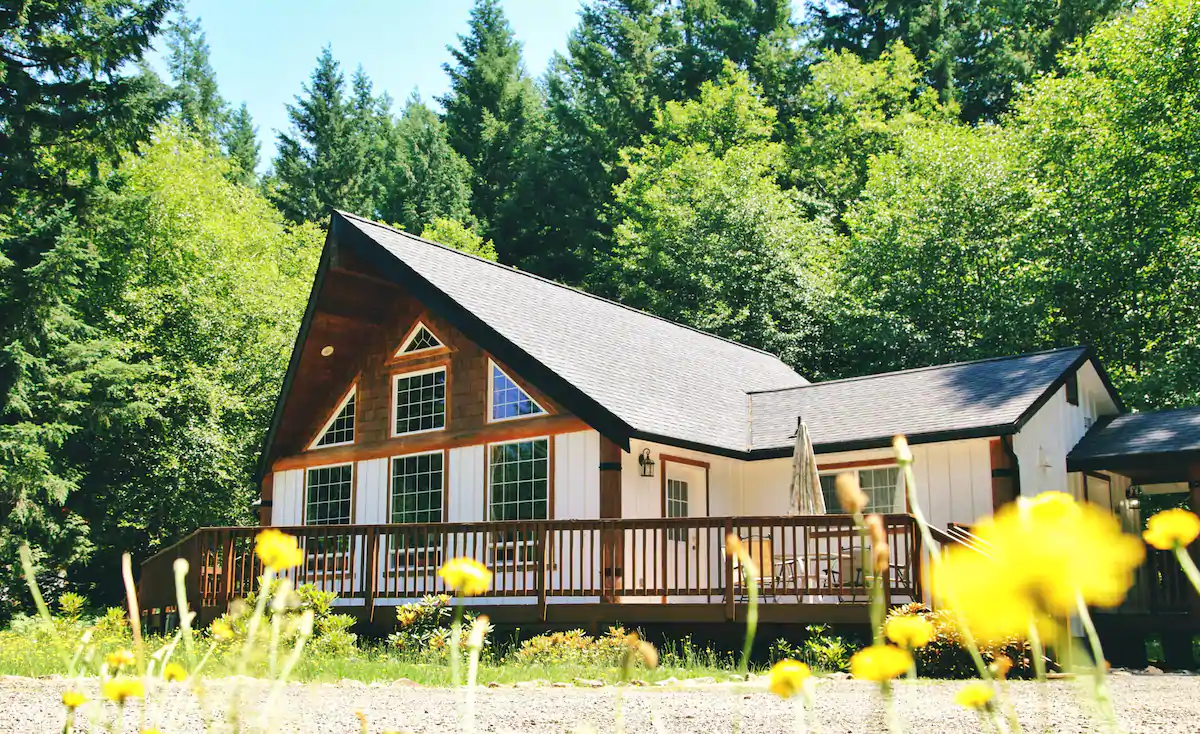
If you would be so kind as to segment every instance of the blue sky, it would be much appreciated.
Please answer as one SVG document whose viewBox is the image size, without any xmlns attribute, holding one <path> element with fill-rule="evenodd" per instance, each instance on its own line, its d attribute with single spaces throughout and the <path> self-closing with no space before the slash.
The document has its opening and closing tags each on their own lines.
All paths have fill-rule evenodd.
<svg viewBox="0 0 1200 734">
<path fill-rule="evenodd" d="M 379 91 L 387 91 L 399 106 L 415 88 L 428 101 L 447 90 L 447 77 L 441 66 L 450 60 L 447 44 L 457 44 L 457 35 L 465 32 L 472 0 L 438 0 L 432 3 L 404 0 L 189 0 L 187 14 L 201 18 L 221 92 L 234 108 L 245 101 L 258 129 L 264 165 L 274 156 L 275 131 L 288 129 L 285 104 L 293 102 L 312 71 L 321 48 L 329 43 L 347 78 L 360 63 Z M 523 43 L 526 66 L 535 77 L 541 77 L 554 51 L 564 51 L 568 34 L 576 25 L 580 0 L 503 0 L 503 5 L 517 37 Z M 151 61 L 162 74 L 165 70 L 158 55 Z"/>
</svg>

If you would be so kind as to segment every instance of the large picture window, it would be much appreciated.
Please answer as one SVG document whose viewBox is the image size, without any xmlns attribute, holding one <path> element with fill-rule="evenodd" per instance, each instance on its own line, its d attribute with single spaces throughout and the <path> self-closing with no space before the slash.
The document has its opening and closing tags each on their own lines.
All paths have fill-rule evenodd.
<svg viewBox="0 0 1200 734">
<path fill-rule="evenodd" d="M 306 469 L 306 503 L 305 524 L 312 525 L 350 524 L 352 519 L 352 502 L 353 468 L 352 464 L 339 465 Z"/>
<path fill-rule="evenodd" d="M 548 518 L 549 504 L 549 440 L 544 438 L 489 445 L 489 519 L 494 520 L 539 520 Z M 514 532 L 496 533 L 491 550 L 490 564 L 497 566 L 506 565 L 521 566 L 534 560 L 535 548 L 533 539 L 528 533 Z"/>
<path fill-rule="evenodd" d="M 435 369 L 396 375 L 394 379 L 394 415 L 393 436 L 445 429 L 446 423 L 446 367 L 433 368 Z"/>
<path fill-rule="evenodd" d="M 489 515 L 491 520 L 535 520 L 548 518 L 549 468 L 549 441 L 545 438 L 490 445 L 489 450 L 489 486 L 490 490 Z"/>
<path fill-rule="evenodd" d="M 441 522 L 443 518 L 444 458 L 442 451 L 394 457 L 392 465 L 391 523 L 430 523 Z"/>
<path fill-rule="evenodd" d="M 886 514 L 904 510 L 904 501 L 900 485 L 900 469 L 895 466 L 858 470 L 859 483 L 868 500 L 864 513 Z M 843 514 L 847 511 L 841 507 L 837 499 L 835 486 L 836 474 L 820 475 L 820 482 L 825 501 L 827 514 Z"/>
</svg>

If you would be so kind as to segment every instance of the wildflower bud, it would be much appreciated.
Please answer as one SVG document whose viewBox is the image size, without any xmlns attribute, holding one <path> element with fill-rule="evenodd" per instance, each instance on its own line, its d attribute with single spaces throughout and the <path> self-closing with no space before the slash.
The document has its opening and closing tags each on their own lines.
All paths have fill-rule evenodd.
<svg viewBox="0 0 1200 734">
<path fill-rule="evenodd" d="M 659 657 L 656 649 L 651 643 L 644 641 L 640 641 L 637 647 L 637 651 L 643 663 L 647 668 L 652 669 L 656 668 L 659 661 Z"/>
<path fill-rule="evenodd" d="M 174 571 L 177 577 L 182 576 L 186 576 L 189 570 L 189 564 L 187 560 L 183 558 L 179 558 L 174 561 L 173 566 Z"/>
<path fill-rule="evenodd" d="M 876 514 L 872 514 L 865 518 L 866 525 L 871 542 L 873 569 L 880 574 L 888 569 L 890 562 L 890 551 L 882 517 Z"/>
<path fill-rule="evenodd" d="M 755 578 L 759 578 L 759 572 L 757 566 L 745 545 L 736 534 L 730 533 L 726 538 L 726 544 L 725 549 L 726 555 L 736 558 L 742 567 L 744 574 Z"/>
<path fill-rule="evenodd" d="M 914 460 L 905 436 L 903 435 L 896 435 L 893 440 L 893 449 L 898 463 L 903 464 L 910 463 Z"/>
<path fill-rule="evenodd" d="M 837 499 L 843 510 L 851 514 L 858 514 L 865 508 L 868 502 L 868 498 L 862 491 L 859 485 L 857 473 L 845 472 L 837 475 L 835 485 Z"/>
<path fill-rule="evenodd" d="M 989 667 L 995 677 L 999 680 L 1004 680 L 1013 666 L 1013 661 L 1007 656 L 1001 655 L 996 657 Z"/>
</svg>

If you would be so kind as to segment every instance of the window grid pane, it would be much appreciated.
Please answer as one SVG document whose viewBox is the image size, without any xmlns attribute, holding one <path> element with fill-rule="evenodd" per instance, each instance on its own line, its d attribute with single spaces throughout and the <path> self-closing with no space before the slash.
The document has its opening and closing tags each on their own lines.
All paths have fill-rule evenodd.
<svg viewBox="0 0 1200 734">
<path fill-rule="evenodd" d="M 443 453 L 398 457 L 392 459 L 392 510 L 391 523 L 433 523 L 442 521 L 443 483 Z"/>
<path fill-rule="evenodd" d="M 491 496 L 489 504 L 491 520 L 540 520 L 548 518 L 548 439 L 536 439 L 535 440 L 491 446 L 489 466 Z"/>
<path fill-rule="evenodd" d="M 498 366 L 492 364 L 492 420 L 499 420 L 540 414 L 544 412 L 525 391 L 515 384 Z"/>
<path fill-rule="evenodd" d="M 896 494 L 900 473 L 899 467 L 886 467 L 877 469 L 865 469 L 858 472 L 860 486 L 869 501 L 863 512 L 885 514 L 892 513 L 896 505 Z M 837 499 L 835 486 L 836 475 L 820 475 L 820 482 L 826 505 L 826 512 L 832 514 L 845 513 Z"/>
<path fill-rule="evenodd" d="M 442 346 L 442 345 L 435 336 L 422 325 L 415 334 L 404 351 L 404 353 L 409 353 Z"/>
<path fill-rule="evenodd" d="M 688 486 L 686 481 L 672 479 L 668 479 L 666 485 L 666 516 L 670 518 L 689 517 L 688 502 Z M 669 528 L 667 534 L 669 540 L 686 540 L 688 533 L 687 528 Z"/>
<path fill-rule="evenodd" d="M 395 428 L 396 434 L 403 434 L 445 428 L 445 389 L 446 371 L 442 369 L 437 371 L 418 375 L 398 377 L 396 381 L 396 417 Z"/>
<path fill-rule="evenodd" d="M 355 406 L 356 395 L 352 393 L 349 399 L 317 444 L 318 447 L 351 442 L 354 440 Z"/>
<path fill-rule="evenodd" d="M 342 465 L 307 470 L 307 490 L 306 525 L 326 525 L 347 524 L 351 522 L 352 475 L 352 465 Z"/>
</svg>

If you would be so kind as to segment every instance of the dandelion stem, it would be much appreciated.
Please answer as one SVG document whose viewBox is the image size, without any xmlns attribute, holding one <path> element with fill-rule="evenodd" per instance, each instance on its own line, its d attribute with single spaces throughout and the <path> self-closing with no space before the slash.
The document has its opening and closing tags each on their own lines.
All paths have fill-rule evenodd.
<svg viewBox="0 0 1200 734">
<path fill-rule="evenodd" d="M 1028 640 L 1031 648 L 1032 661 L 1035 673 L 1035 679 L 1043 683 L 1046 679 L 1046 674 L 1045 651 L 1036 622 L 1031 621 L 1029 628 L 1029 636 Z"/>
<path fill-rule="evenodd" d="M 145 656 L 144 643 L 141 632 L 141 620 L 135 584 L 133 577 L 131 555 L 125 552 L 122 556 L 122 576 L 127 596 L 128 603 L 129 619 L 131 627 L 139 674 L 145 673 Z"/>
<path fill-rule="evenodd" d="M 180 558 L 175 560 L 173 567 L 174 572 L 178 614 L 184 647 L 187 654 L 187 661 L 189 666 L 193 665 L 195 661 L 194 641 L 191 626 L 192 615 L 189 609 L 186 588 L 186 577 L 189 570 L 189 565 L 186 559 Z"/>
<path fill-rule="evenodd" d="M 455 607 L 454 617 L 451 630 L 450 651 L 450 662 L 452 685 L 457 689 L 460 685 L 460 641 L 462 626 L 463 611 L 462 600 L 463 599 L 459 598 Z"/>
<path fill-rule="evenodd" d="M 794 697 L 795 730 L 796 734 L 806 734 L 807 729 L 806 724 L 804 697 L 803 695 L 798 695 Z"/>
<path fill-rule="evenodd" d="M 1114 708 L 1108 690 L 1105 668 L 1106 663 L 1101 644 L 1086 603 L 1081 594 L 1076 593 L 1076 605 L 1078 614 L 1087 636 L 1090 645 L 1092 658 L 1094 695 L 1110 731 L 1116 731 L 1118 727 Z"/>
<path fill-rule="evenodd" d="M 1191 557 L 1186 547 L 1177 543 L 1174 550 L 1175 554 L 1182 569 L 1197 592 L 1200 593 L 1200 571 Z"/>
</svg>

